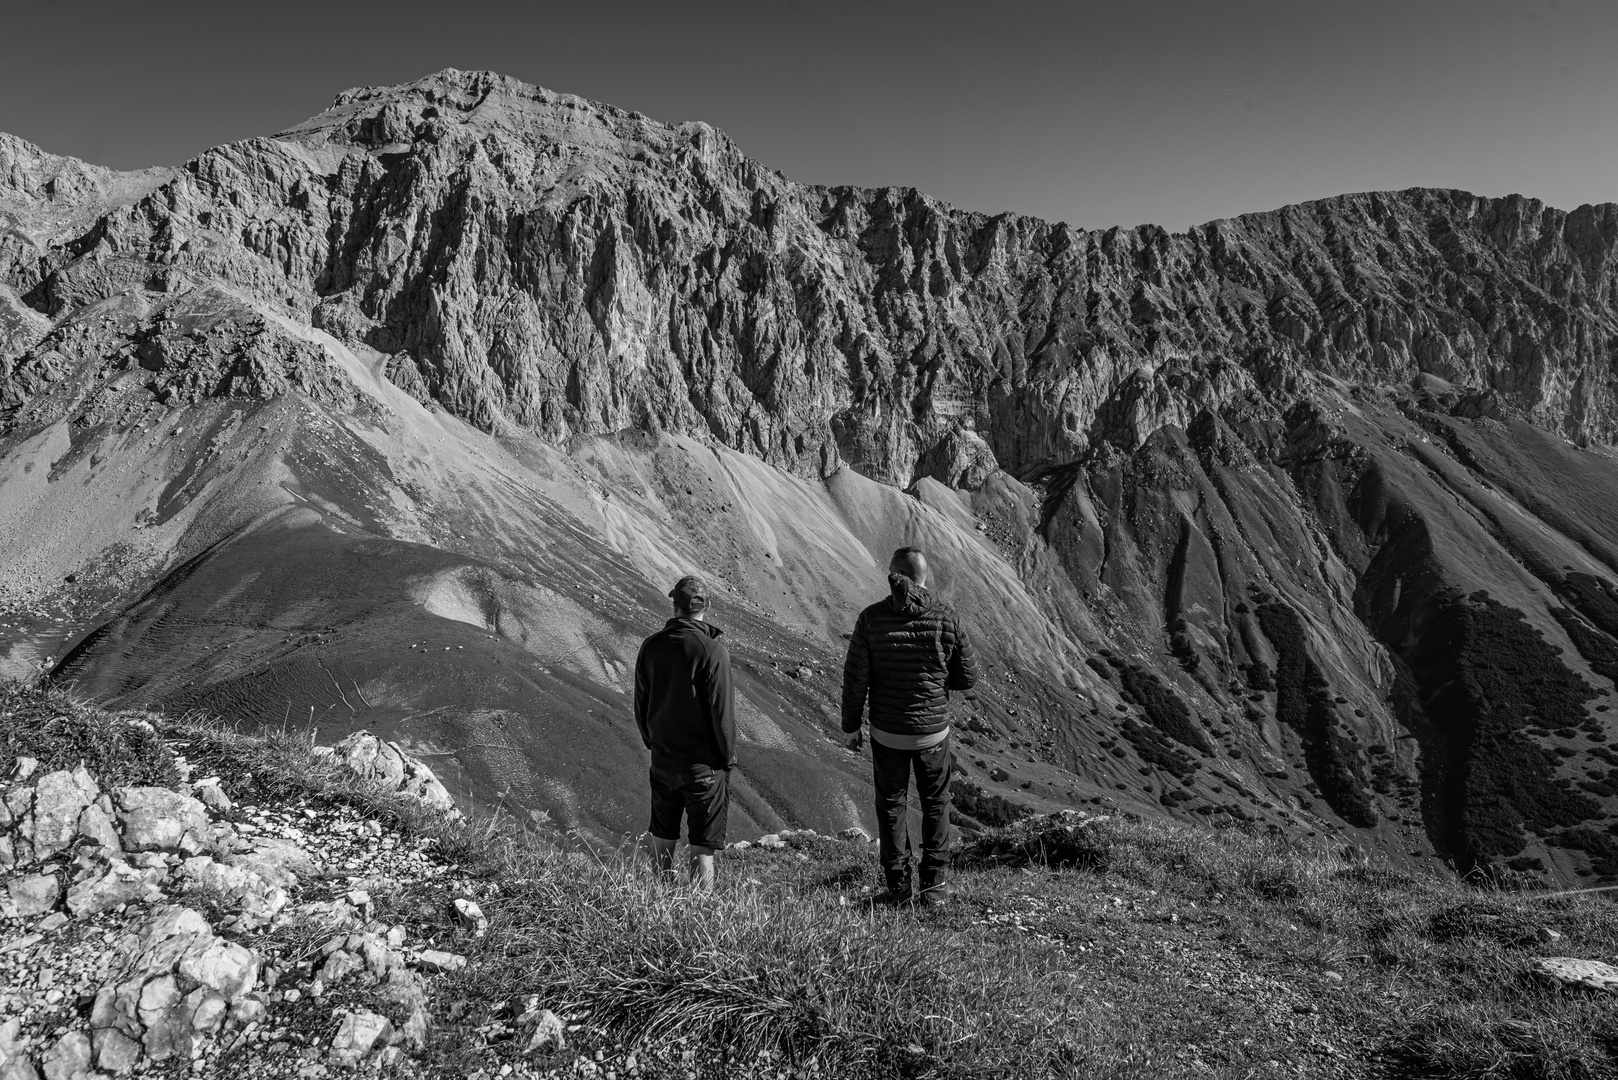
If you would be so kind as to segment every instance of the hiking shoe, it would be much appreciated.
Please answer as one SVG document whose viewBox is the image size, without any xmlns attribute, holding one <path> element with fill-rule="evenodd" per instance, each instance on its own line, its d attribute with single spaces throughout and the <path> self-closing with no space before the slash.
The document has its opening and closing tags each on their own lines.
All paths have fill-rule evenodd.
<svg viewBox="0 0 1618 1080">
<path fill-rule="evenodd" d="M 948 903 L 954 893 L 953 886 L 939 874 L 930 874 L 923 872 L 920 883 L 921 887 L 916 899 L 918 905 L 926 907 L 938 907 Z"/>
<path fill-rule="evenodd" d="M 912 880 L 907 873 L 902 877 L 888 877 L 884 890 L 871 898 L 871 903 L 875 906 L 895 907 L 909 905 L 912 901 Z"/>
</svg>

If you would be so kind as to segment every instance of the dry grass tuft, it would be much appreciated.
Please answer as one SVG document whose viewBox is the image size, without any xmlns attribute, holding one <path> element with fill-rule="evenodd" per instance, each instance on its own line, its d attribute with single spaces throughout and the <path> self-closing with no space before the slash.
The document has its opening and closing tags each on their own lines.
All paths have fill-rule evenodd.
<svg viewBox="0 0 1618 1080">
<path fill-rule="evenodd" d="M 0 776 L 9 771 L 20 756 L 36 758 L 42 772 L 75 768 L 82 764 L 105 786 L 165 786 L 178 781 L 174 757 L 150 722 L 157 718 L 144 713 L 111 713 L 80 701 L 63 691 L 42 683 L 0 682 Z"/>
<path fill-rule="evenodd" d="M 588 1016 L 634 1042 L 663 1042 L 682 1036 L 748 1058 L 762 1049 L 847 1070 L 878 1069 L 905 1076 L 904 1058 L 913 1062 L 941 1055 L 959 1032 L 974 1027 L 967 997 L 954 992 L 960 972 L 946 940 L 932 934 L 892 934 L 890 919 L 839 904 L 836 895 L 803 895 L 783 904 L 781 896 L 731 881 L 711 896 L 697 896 L 661 885 L 624 860 L 599 865 L 561 855 L 541 861 L 524 883 L 504 890 L 487 950 L 492 961 L 468 977 L 467 992 L 497 1000 L 536 996 L 560 1012 Z"/>
<path fill-rule="evenodd" d="M 1616 1075 L 1612 1062 L 1613 1042 L 1618 1036 L 1618 1023 L 1603 1017 L 1592 1030 L 1583 1014 L 1557 1016 L 1549 1011 L 1527 1018 L 1495 1019 L 1479 1017 L 1468 1007 L 1445 1003 L 1418 1017 L 1400 1036 L 1390 1055 L 1404 1076 L 1452 1080 L 1592 1080 Z"/>
</svg>

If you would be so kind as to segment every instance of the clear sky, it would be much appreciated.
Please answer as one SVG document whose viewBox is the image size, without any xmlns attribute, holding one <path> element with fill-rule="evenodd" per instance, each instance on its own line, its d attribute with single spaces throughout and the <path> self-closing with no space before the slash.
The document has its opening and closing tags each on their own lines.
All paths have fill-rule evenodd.
<svg viewBox="0 0 1618 1080">
<path fill-rule="evenodd" d="M 699 118 L 723 129 L 754 157 L 802 182 L 913 185 L 966 209 L 1028 213 L 1089 228 L 1155 222 L 1172 228 L 1348 191 L 1443 185 L 1495 196 L 1519 191 L 1563 208 L 1618 199 L 1618 6 L 1614 0 L 1203 0 L 1070 3 L 757 0 L 746 3 L 648 3 L 306 2 L 40 2 L 9 5 L 0 38 L 0 128 L 56 151 L 119 167 L 180 163 L 210 145 L 276 131 L 319 111 L 343 88 L 408 81 L 442 68 L 487 69 L 677 122 Z"/>
</svg>

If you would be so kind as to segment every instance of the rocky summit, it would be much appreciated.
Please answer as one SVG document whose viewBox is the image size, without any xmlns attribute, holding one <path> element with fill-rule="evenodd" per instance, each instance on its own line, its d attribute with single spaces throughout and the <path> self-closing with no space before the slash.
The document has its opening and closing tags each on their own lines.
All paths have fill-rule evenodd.
<svg viewBox="0 0 1618 1080">
<path fill-rule="evenodd" d="M 641 827 L 643 759 L 627 696 L 637 643 L 662 621 L 669 582 L 697 569 L 722 586 L 715 613 L 735 656 L 743 743 L 732 828 L 742 836 L 871 826 L 866 766 L 835 738 L 842 639 L 860 608 L 883 594 L 887 552 L 922 545 L 983 653 L 988 677 L 960 710 L 956 815 L 968 831 L 1081 803 L 1148 816 L 1192 817 L 1379 852 L 1394 861 L 1543 884 L 1618 879 L 1618 758 L 1607 722 L 1618 667 L 1618 368 L 1618 206 L 1554 210 L 1530 199 L 1427 190 L 1348 195 L 1170 233 L 1151 227 L 1099 230 L 954 209 L 911 189 L 802 186 L 761 165 L 706 123 L 669 124 L 491 74 L 448 70 L 405 86 L 353 90 L 291 130 L 214 149 L 177 168 L 118 174 L 0 135 L 0 671 L 49 675 L 109 705 L 207 713 L 333 743 L 364 727 L 430 766 L 448 800 L 599 838 Z"/>
</svg>

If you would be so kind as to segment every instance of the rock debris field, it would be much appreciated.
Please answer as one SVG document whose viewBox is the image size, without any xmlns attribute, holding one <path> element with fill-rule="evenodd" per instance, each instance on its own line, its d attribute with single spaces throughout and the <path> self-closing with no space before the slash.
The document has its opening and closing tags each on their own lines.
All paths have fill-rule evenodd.
<svg viewBox="0 0 1618 1080">
<path fill-rule="evenodd" d="M 481 932 L 486 924 L 468 882 L 423 839 L 408 839 L 348 807 L 314 809 L 304 798 L 276 807 L 234 803 L 216 778 L 183 779 L 177 791 L 155 786 L 102 789 L 85 769 L 41 773 L 32 759 L 22 758 L 6 782 L 0 818 L 0 856 L 8 870 L 0 903 L 0 1076 L 8 1080 L 67 1080 L 133 1071 L 159 1075 L 323 1076 L 333 1069 L 394 1064 L 426 1045 L 432 979 L 466 964 L 442 939 Z M 339 757 L 360 772 L 451 810 L 447 795 L 426 770 L 363 732 L 336 748 Z M 371 892 L 405 883 L 437 882 L 452 899 L 437 926 L 417 927 L 375 919 Z"/>
</svg>

